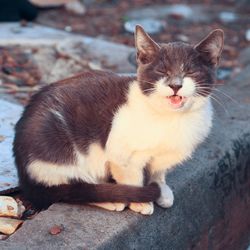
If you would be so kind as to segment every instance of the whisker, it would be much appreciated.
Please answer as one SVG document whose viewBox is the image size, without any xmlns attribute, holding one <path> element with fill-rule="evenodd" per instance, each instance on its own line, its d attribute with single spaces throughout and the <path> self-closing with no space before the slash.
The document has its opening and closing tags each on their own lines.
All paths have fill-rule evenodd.
<svg viewBox="0 0 250 250">
<path fill-rule="evenodd" d="M 221 103 L 219 100 L 218 101 L 216 97 L 210 94 L 209 97 L 221 106 L 226 114 L 229 116 L 230 116 L 230 114 L 228 110 L 227 110 L 223 104 L 225 103 Z M 201 95 L 197 93 L 193 96 L 197 96 L 200 97 Z M 206 94 L 208 93 L 199 92 L 202 94 Z"/>
<path fill-rule="evenodd" d="M 154 91 L 156 89 L 154 88 L 149 88 L 145 90 L 143 90 L 143 92 L 147 92 Z"/>
<path fill-rule="evenodd" d="M 212 91 L 216 91 L 221 94 L 228 98 L 233 102 L 238 105 L 239 105 L 239 102 L 227 94 L 225 93 L 221 90 L 214 88 L 213 87 Z M 197 86 L 197 90 L 202 90 L 200 89 L 204 90 L 207 90 L 208 88 L 207 87 L 203 87 Z"/>
<path fill-rule="evenodd" d="M 143 79 L 141 79 L 139 80 L 150 84 L 155 85 L 155 83 L 150 82 Z"/>
<path fill-rule="evenodd" d="M 222 91 L 218 89 L 214 88 L 213 90 L 217 91 L 218 92 L 228 98 L 236 104 L 239 105 L 239 102 L 235 99 L 233 98 L 229 95 Z"/>
<path fill-rule="evenodd" d="M 196 86 L 198 84 L 202 86 L 210 86 L 205 82 L 201 81 L 199 82 L 195 82 Z M 211 86 L 222 86 L 226 84 L 223 83 L 215 83 L 211 84 Z"/>
<path fill-rule="evenodd" d="M 215 94 L 217 93 L 209 92 L 208 92 L 204 90 L 203 90 L 198 91 L 202 94 L 209 95 L 209 96 L 213 96 L 213 97 L 217 99 L 215 100 L 219 100 L 217 98 L 219 97 Z M 198 92 L 197 94 L 199 94 Z"/>
</svg>

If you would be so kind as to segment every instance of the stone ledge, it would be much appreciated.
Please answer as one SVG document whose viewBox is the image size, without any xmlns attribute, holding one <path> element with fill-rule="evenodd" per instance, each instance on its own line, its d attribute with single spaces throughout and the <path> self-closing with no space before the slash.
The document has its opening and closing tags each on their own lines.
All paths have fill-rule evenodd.
<svg viewBox="0 0 250 250">
<path fill-rule="evenodd" d="M 250 88 L 250 65 L 238 77 L 220 89 L 235 99 L 237 103 L 221 97 L 228 114 L 215 103 L 216 112 L 213 131 L 207 141 L 201 145 L 194 155 L 193 159 L 174 169 L 167 177 L 168 183 L 173 189 L 176 199 L 173 207 L 165 210 L 157 207 L 154 214 L 148 217 L 136 214 L 130 211 L 116 213 L 86 206 L 59 204 L 52 205 L 48 210 L 41 213 L 32 220 L 26 221 L 20 229 L 6 241 L 0 242 L 1 249 L 85 249 L 195 249 L 210 249 L 245 250 L 250 238 L 250 124 L 250 102 L 249 98 Z M 49 229 L 55 224 L 63 224 L 65 230 L 55 236 L 49 235 Z"/>
</svg>

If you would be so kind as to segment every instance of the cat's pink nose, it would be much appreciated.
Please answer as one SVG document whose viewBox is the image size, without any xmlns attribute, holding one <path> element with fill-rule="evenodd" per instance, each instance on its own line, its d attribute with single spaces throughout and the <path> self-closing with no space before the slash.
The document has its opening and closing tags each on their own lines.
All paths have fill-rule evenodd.
<svg viewBox="0 0 250 250">
<path fill-rule="evenodd" d="M 172 88 L 173 92 L 174 90 L 174 95 L 176 95 L 178 91 L 182 86 L 183 85 L 180 85 L 170 84 L 169 87 Z"/>
</svg>

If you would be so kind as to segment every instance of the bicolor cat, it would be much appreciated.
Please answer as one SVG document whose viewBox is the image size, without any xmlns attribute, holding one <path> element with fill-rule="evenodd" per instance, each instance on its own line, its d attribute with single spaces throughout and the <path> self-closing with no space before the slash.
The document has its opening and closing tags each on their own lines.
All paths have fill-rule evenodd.
<svg viewBox="0 0 250 250">
<path fill-rule="evenodd" d="M 172 192 L 165 180 L 165 172 L 190 158 L 195 149 L 208 135 L 212 125 L 212 117 L 213 113 L 210 97 L 215 81 L 215 74 L 223 46 L 223 30 L 215 30 L 195 46 L 189 44 L 178 42 L 158 44 L 145 32 L 141 26 L 137 26 L 135 34 L 138 67 L 136 77 L 127 77 L 108 72 L 94 71 L 78 75 L 46 86 L 33 96 L 16 126 L 16 133 L 14 143 L 14 152 L 21 188 L 25 196 L 39 209 L 43 209 L 55 202 L 79 202 L 90 203 L 111 210 L 122 211 L 127 205 L 131 210 L 144 214 L 153 214 L 155 200 L 161 207 L 169 207 L 173 205 L 174 197 Z M 144 180 L 145 168 L 149 177 L 146 184 Z"/>
</svg>

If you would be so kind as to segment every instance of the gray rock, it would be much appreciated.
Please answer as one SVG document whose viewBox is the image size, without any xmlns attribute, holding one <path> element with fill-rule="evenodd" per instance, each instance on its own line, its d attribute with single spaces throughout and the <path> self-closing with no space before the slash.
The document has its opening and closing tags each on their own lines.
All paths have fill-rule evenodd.
<svg viewBox="0 0 250 250">
<path fill-rule="evenodd" d="M 230 68 L 219 68 L 217 71 L 217 79 L 222 80 L 228 79 L 232 73 L 232 69 Z"/>
<path fill-rule="evenodd" d="M 187 19 L 191 17 L 194 14 L 192 8 L 187 5 L 181 4 L 174 4 L 176 5 L 171 5 L 169 8 L 169 13 L 167 14 L 172 14 L 182 16 L 182 17 Z"/>
<path fill-rule="evenodd" d="M 146 32 L 150 34 L 154 34 L 158 33 L 164 29 L 165 23 L 162 21 L 157 20 L 155 19 L 148 18 L 144 19 L 137 19 L 128 21 L 124 23 L 124 26 L 125 30 L 131 33 L 134 33 L 136 25 L 138 24 L 142 26 Z"/>
<path fill-rule="evenodd" d="M 64 73 L 68 76 L 74 73 L 78 70 L 79 62 L 82 61 L 84 67 L 84 62 L 95 60 L 99 61 L 103 69 L 111 69 L 118 73 L 126 73 L 135 72 L 135 67 L 131 65 L 128 59 L 130 53 L 134 51 L 134 48 L 102 40 L 80 35 L 73 34 L 63 31 L 38 25 L 23 27 L 16 23 L 6 23 L 4 24 L 0 24 L 0 46 L 5 46 L 18 45 L 25 48 L 29 47 L 38 48 L 38 54 L 42 60 L 37 60 L 38 65 L 40 61 L 47 61 L 48 65 L 45 63 L 40 63 L 41 70 L 44 71 L 43 66 L 53 71 L 53 66 L 58 67 L 55 64 L 55 47 L 59 47 L 63 48 L 60 52 L 64 51 L 71 59 L 76 60 L 75 65 L 76 69 L 69 72 L 64 69 Z M 12 32 L 13 28 L 17 28 L 21 31 L 17 33 Z M 48 59 L 45 58 L 44 51 L 47 53 Z M 81 50 L 81 57 L 76 53 Z M 71 63 L 69 63 L 68 68 L 72 67 Z M 42 75 L 48 76 L 49 72 Z"/>
<path fill-rule="evenodd" d="M 189 42 L 190 39 L 188 39 L 190 38 L 183 34 L 179 34 L 175 36 L 177 37 L 176 38 L 181 41 L 185 42 Z"/>
<path fill-rule="evenodd" d="M 226 23 L 235 22 L 237 20 L 237 16 L 234 12 L 224 11 L 219 14 L 219 18 L 222 22 Z"/>
</svg>

